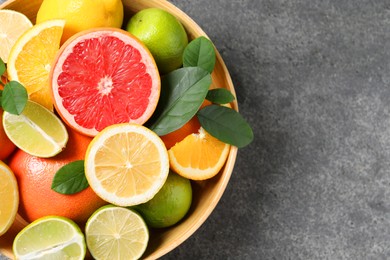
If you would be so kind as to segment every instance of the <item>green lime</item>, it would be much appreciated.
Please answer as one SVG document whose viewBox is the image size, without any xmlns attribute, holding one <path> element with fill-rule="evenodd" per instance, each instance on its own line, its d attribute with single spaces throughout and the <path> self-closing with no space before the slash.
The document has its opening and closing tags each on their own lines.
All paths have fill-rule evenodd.
<svg viewBox="0 0 390 260">
<path fill-rule="evenodd" d="M 39 157 L 43 157 L 45 158 L 54 156 L 62 151 L 66 145 L 68 140 L 68 134 L 64 123 L 52 112 L 38 103 L 29 100 L 26 105 L 23 111 L 20 115 L 15 115 L 5 111 L 3 114 L 3 122 L 4 130 L 9 139 L 19 148 L 29 154 Z"/>
<path fill-rule="evenodd" d="M 156 8 L 147 8 L 149 9 L 144 9 L 135 14 L 129 21 L 127 25 L 127 30 L 141 40 L 147 47 L 152 54 L 155 60 L 161 74 L 165 74 L 182 66 L 182 58 L 184 50 L 188 43 L 188 39 L 187 34 L 184 28 L 177 18 L 168 12 L 164 10 Z"/>
<path fill-rule="evenodd" d="M 36 220 L 28 225 L 18 233 L 13 242 L 13 252 L 16 259 L 84 259 L 86 252 L 86 248 L 84 236 L 79 227 L 71 220 L 63 217 L 51 216 L 47 216 Z"/>
<path fill-rule="evenodd" d="M 85 229 L 87 245 L 90 252 L 94 259 L 139 259 L 143 254 L 147 246 L 149 238 L 149 232 L 146 223 L 138 213 L 130 209 L 111 205 L 106 205 L 94 212 L 87 222 Z"/>
<path fill-rule="evenodd" d="M 191 181 L 173 172 L 170 172 L 165 183 L 158 193 L 148 202 L 132 207 L 140 213 L 149 227 L 156 228 L 162 228 L 171 226 L 179 222 L 186 214 L 190 208 L 192 200 L 192 194 Z"/>
</svg>

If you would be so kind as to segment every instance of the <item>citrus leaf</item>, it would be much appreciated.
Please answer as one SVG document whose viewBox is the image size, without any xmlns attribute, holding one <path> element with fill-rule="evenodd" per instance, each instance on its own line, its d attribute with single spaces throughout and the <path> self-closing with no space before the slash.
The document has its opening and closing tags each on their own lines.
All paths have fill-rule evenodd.
<svg viewBox="0 0 390 260">
<path fill-rule="evenodd" d="M 243 147 L 251 143 L 253 139 L 253 132 L 251 128 L 244 118 L 236 111 L 230 108 L 222 106 L 216 105 L 209 105 L 198 111 L 197 116 L 201 125 L 207 132 L 216 138 L 224 142 L 238 147 L 239 148 Z"/>
<path fill-rule="evenodd" d="M 85 176 L 84 167 L 84 160 L 77 160 L 65 165 L 58 170 L 55 175 L 52 182 L 51 189 L 59 193 L 64 194 L 73 194 L 81 191 L 85 189 L 89 186 L 88 182 Z"/>
<path fill-rule="evenodd" d="M 212 103 L 221 104 L 226 104 L 231 102 L 234 101 L 235 97 L 233 95 L 229 90 L 222 88 L 216 88 L 218 89 L 213 89 L 208 91 L 206 98 L 208 100 L 212 102 Z"/>
<path fill-rule="evenodd" d="M 4 62 L 0 57 L 0 76 L 1 76 L 5 73 L 6 69 L 6 67 Z"/>
<path fill-rule="evenodd" d="M 215 65 L 216 57 L 214 46 L 210 40 L 203 36 L 201 36 L 191 41 L 186 47 L 183 54 L 183 67 L 200 67 L 204 69 L 210 73 L 213 71 Z"/>
<path fill-rule="evenodd" d="M 210 73 L 201 68 L 195 67 L 188 67 L 175 70 L 162 78 L 161 91 L 161 96 L 156 111 L 151 120 L 151 125 L 149 128 L 154 131 L 159 135 L 164 135 L 178 129 L 191 119 L 196 113 L 204 100 L 212 81 Z"/>
<path fill-rule="evenodd" d="M 2 109 L 12 114 L 19 115 L 23 112 L 23 110 L 26 105 L 28 99 L 28 95 L 26 90 L 23 85 L 16 81 L 11 81 L 6 84 L 5 85 L 2 95 L 1 99 Z"/>
</svg>

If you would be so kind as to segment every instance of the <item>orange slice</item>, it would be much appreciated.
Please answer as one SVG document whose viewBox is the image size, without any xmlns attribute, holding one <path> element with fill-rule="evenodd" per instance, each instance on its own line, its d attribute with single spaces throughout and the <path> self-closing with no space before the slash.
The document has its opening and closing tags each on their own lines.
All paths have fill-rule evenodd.
<svg viewBox="0 0 390 260">
<path fill-rule="evenodd" d="M 50 92 L 49 75 L 52 63 L 59 49 L 62 34 L 65 23 L 65 20 L 51 20 L 35 25 L 23 33 L 12 48 L 8 59 L 7 70 L 9 79 L 18 81 L 25 86 L 31 100 L 41 104 L 52 111 L 53 111 L 53 103 Z"/>
<path fill-rule="evenodd" d="M 8 63 L 8 59 L 10 51 L 12 47 L 20 36 L 28 29 L 33 26 L 30 20 L 23 14 L 19 12 L 11 10 L 7 10 L 3 9 L 4 10 L 0 10 L 0 22 L 1 20 L 0 29 L 0 58 L 6 63 Z"/>
<path fill-rule="evenodd" d="M 146 202 L 152 198 L 162 187 L 168 175 L 169 169 L 169 161 L 167 151 L 163 142 L 154 132 L 143 126 L 133 123 L 124 123 L 122 124 L 117 124 L 107 127 L 94 137 L 87 150 L 85 158 L 85 173 L 89 184 L 96 194 L 106 201 L 119 206 L 131 206 Z"/>
<path fill-rule="evenodd" d="M 184 177 L 193 180 L 205 180 L 214 177 L 221 169 L 225 163 L 230 149 L 230 145 L 220 141 L 209 134 L 201 127 L 198 133 L 189 135 L 186 138 L 179 142 L 168 151 L 170 164 L 171 167 L 175 172 Z"/>
<path fill-rule="evenodd" d="M 0 204 L 0 236 L 6 232 L 11 226 L 15 219 L 17 213 L 19 202 L 19 195 L 17 181 L 11 169 L 4 163 L 0 160 L 0 197 L 2 198 L 2 202 Z"/>
</svg>

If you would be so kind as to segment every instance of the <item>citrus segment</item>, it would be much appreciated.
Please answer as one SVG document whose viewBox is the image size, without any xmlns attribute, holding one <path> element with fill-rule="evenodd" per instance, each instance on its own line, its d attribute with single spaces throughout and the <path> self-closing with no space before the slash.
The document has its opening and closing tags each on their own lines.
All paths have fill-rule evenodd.
<svg viewBox="0 0 390 260">
<path fill-rule="evenodd" d="M 0 10 L 0 58 L 6 63 L 8 63 L 8 59 L 10 51 L 12 47 L 20 36 L 28 29 L 33 26 L 31 22 L 25 15 L 21 13 L 16 11 L 3 9 L 4 10 Z"/>
<path fill-rule="evenodd" d="M 222 168 L 227 158 L 231 146 L 221 141 L 208 134 L 203 128 L 199 128 L 199 133 L 190 135 L 180 142 L 179 142 L 168 151 L 170 164 L 171 168 L 180 175 L 189 179 L 196 180 L 203 180 L 208 179 L 216 175 Z"/>
<path fill-rule="evenodd" d="M 26 88 L 31 100 L 35 101 L 42 104 L 48 109 L 53 110 L 53 102 L 49 91 L 49 81 L 48 81 L 51 65 L 60 46 L 60 41 L 65 23 L 65 20 L 50 20 L 34 26 L 23 33 L 12 48 L 9 58 L 7 69 L 8 75 L 10 80 L 14 80 L 20 82 Z"/>
<path fill-rule="evenodd" d="M 168 175 L 169 169 L 169 163 L 167 151 L 162 141 L 154 132 L 143 126 L 131 123 L 125 123 L 123 124 L 118 124 L 107 127 L 94 138 L 87 149 L 85 161 L 85 173 L 88 181 L 93 190 L 103 199 L 113 204 L 121 206 L 130 206 L 146 202 L 154 196 L 160 189 L 163 185 Z"/>
<path fill-rule="evenodd" d="M 0 196 L 2 200 L 0 204 L 0 236 L 4 234 L 11 226 L 16 216 L 18 209 L 19 202 L 19 198 L 18 187 L 16 179 L 11 169 L 4 163 L 0 160 Z"/>
<path fill-rule="evenodd" d="M 120 29 L 108 28 L 100 28 L 79 33 L 70 39 L 62 46 L 52 71 L 51 82 L 56 109 L 65 122 L 77 130 L 92 137 L 109 125 L 120 123 L 131 122 L 142 124 L 148 120 L 156 108 L 160 93 L 160 78 L 153 58 L 145 46 L 132 35 Z"/>
<path fill-rule="evenodd" d="M 3 115 L 3 124 L 5 132 L 10 140 L 20 149 L 32 155 L 40 157 L 50 157 L 55 155 L 62 151 L 66 144 L 68 139 L 68 133 L 63 123 L 55 114 L 39 104 L 32 101 L 28 101 L 21 115 L 15 115 L 5 111 Z"/>
<path fill-rule="evenodd" d="M 19 232 L 13 243 L 13 251 L 16 258 L 17 259 L 84 259 L 86 252 L 86 247 L 83 234 L 78 226 L 72 221 L 62 217 L 48 216 L 39 219 L 31 223 Z"/>
<path fill-rule="evenodd" d="M 95 212 L 89 219 L 86 225 L 86 239 L 88 248 L 94 259 L 139 259 L 146 249 L 148 243 L 149 237 L 148 229 L 143 219 L 135 212 L 129 209 L 108 205 L 110 206 L 105 206 Z"/>
</svg>

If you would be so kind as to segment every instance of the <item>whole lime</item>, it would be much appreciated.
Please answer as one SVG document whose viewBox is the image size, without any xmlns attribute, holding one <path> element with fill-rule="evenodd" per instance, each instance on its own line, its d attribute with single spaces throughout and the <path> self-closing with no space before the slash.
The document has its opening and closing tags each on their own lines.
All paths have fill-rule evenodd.
<svg viewBox="0 0 390 260">
<path fill-rule="evenodd" d="M 188 43 L 188 39 L 187 34 L 183 26 L 175 16 L 164 10 L 157 8 L 147 8 L 138 12 L 133 16 L 132 16 L 127 25 L 127 31 L 131 33 L 141 40 L 145 44 L 152 54 L 156 62 L 161 74 L 165 74 L 182 66 L 182 58 L 184 50 Z"/>
<path fill-rule="evenodd" d="M 162 228 L 171 226 L 179 222 L 186 214 L 190 208 L 192 200 L 192 190 L 190 180 L 180 176 L 174 172 L 170 172 L 165 183 L 158 193 L 153 198 L 147 202 L 139 205 L 133 206 L 132 208 L 139 212 L 149 227 L 154 228 Z"/>
</svg>

